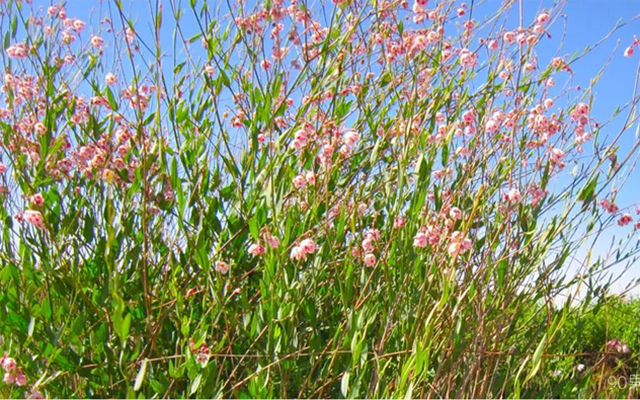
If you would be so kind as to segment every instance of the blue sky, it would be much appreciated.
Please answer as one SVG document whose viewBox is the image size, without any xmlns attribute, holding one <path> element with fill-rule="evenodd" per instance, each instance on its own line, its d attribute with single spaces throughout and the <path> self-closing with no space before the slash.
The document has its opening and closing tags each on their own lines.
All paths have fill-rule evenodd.
<svg viewBox="0 0 640 400">
<path fill-rule="evenodd" d="M 563 15 L 550 30 L 552 37 L 538 47 L 540 68 L 544 68 L 554 55 L 571 55 L 597 42 L 608 34 L 616 24 L 640 14 L 640 1 L 630 0 L 568 0 L 564 9 Z M 636 70 L 640 61 L 640 49 L 636 49 L 634 56 L 630 58 L 622 57 L 623 51 L 633 40 L 633 34 L 640 36 L 640 18 L 615 32 L 609 39 L 574 65 L 573 84 L 586 87 L 611 55 L 618 43 L 618 48 L 613 57 L 610 64 L 595 87 L 592 114 L 600 123 L 608 120 L 617 106 L 627 102 L 633 97 L 633 87 Z M 89 30 L 107 15 L 109 8 L 115 10 L 111 1 L 67 0 L 67 15 L 85 20 Z M 129 18 L 136 22 L 136 30 L 144 39 L 152 36 L 152 14 L 147 0 L 123 0 L 124 9 L 130 10 Z M 624 190 L 618 196 L 617 202 L 621 207 L 640 202 L 640 171 L 635 171 Z M 174 22 L 171 17 L 169 1 L 162 1 L 164 8 L 164 27 L 161 42 L 170 57 L 168 64 L 172 65 L 172 38 Z M 540 9 L 549 7 L 555 2 L 542 0 L 523 0 L 523 18 L 526 26 L 534 19 Z M 479 3 L 473 17 L 480 20 L 488 11 L 495 11 L 501 4 L 503 0 L 487 0 Z M 623 113 L 604 129 L 601 135 L 616 136 L 622 125 Z M 634 265 L 626 277 L 615 286 L 620 290 L 632 279 L 640 276 L 640 265 Z M 620 144 L 623 149 L 633 145 L 635 139 L 635 126 L 624 134 Z M 187 36 L 198 32 L 190 12 L 186 12 L 182 25 L 188 30 L 192 28 L 192 32 L 186 32 Z M 508 30 L 518 27 L 518 5 L 513 8 Z M 604 252 L 611 241 L 610 236 L 604 238 L 593 251 L 597 254 Z M 51 1 L 33 0 L 34 5 L 49 6 Z M 174 0 L 184 8 L 189 7 L 189 1 Z M 210 5 L 218 4 L 218 1 L 208 1 Z M 430 6 L 437 2 L 430 0 Z M 566 28 L 566 33 L 563 40 L 563 32 Z M 466 0 L 468 6 L 472 0 Z"/>
</svg>

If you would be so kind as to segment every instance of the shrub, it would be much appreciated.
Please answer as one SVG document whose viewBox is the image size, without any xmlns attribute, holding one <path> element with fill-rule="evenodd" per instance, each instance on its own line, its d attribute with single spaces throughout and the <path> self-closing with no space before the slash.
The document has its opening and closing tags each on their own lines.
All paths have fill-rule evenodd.
<svg viewBox="0 0 640 400">
<path fill-rule="evenodd" d="M 631 260 L 637 252 L 630 213 L 616 204 L 616 195 L 639 143 L 620 149 L 620 138 L 635 121 L 636 96 L 620 111 L 628 113 L 622 130 L 612 138 L 600 133 L 606 124 L 592 117 L 592 87 L 576 88 L 569 81 L 576 62 L 587 53 L 546 59 L 536 53 L 561 12 L 559 7 L 540 12 L 515 29 L 507 16 L 516 3 L 507 0 L 485 17 L 453 1 L 372 1 L 222 3 L 191 0 L 188 5 L 173 1 L 149 3 L 151 32 L 131 21 L 121 0 L 101 4 L 99 20 L 82 22 L 58 5 L 40 10 L 24 0 L 1 4 L 4 39 L 4 104 L 1 110 L 3 191 L 1 199 L 0 344 L 7 374 L 1 389 L 6 397 L 497 397 L 574 396 L 573 372 L 553 373 L 566 358 L 554 355 L 559 348 L 584 351 L 567 336 L 583 329 L 571 318 L 590 303 L 574 307 L 581 289 L 591 296 L 609 287 L 599 278 L 612 264 Z M 617 223 L 623 237 L 616 260 L 587 256 L 578 272 L 570 272 L 578 250 Z M 602 333 L 594 333 L 585 351 L 603 352 Z M 585 394 L 603 393 L 585 383 Z"/>
</svg>

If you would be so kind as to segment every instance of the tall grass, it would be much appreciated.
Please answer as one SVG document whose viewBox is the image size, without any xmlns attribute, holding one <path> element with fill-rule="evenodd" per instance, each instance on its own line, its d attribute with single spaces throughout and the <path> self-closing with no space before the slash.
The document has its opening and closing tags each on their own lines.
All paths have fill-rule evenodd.
<svg viewBox="0 0 640 400">
<path fill-rule="evenodd" d="M 592 87 L 575 88 L 570 82 L 575 63 L 590 50 L 569 57 L 537 58 L 537 49 L 550 43 L 546 33 L 561 13 L 562 3 L 525 17 L 520 2 L 491 3 L 489 16 L 453 1 L 268 1 L 262 2 L 148 1 L 150 27 L 131 18 L 129 4 L 117 0 L 98 3 L 95 15 L 84 25 L 58 5 L 41 9 L 27 1 L 7 1 L 1 5 L 0 31 L 4 32 L 4 85 L 0 119 L 2 163 L 0 301 L 0 351 L 5 351 L 3 397 L 405 397 L 458 397 L 627 396 L 634 392 L 607 386 L 609 376 L 619 376 L 622 357 L 638 357 L 636 349 L 594 342 L 594 358 L 579 375 L 573 368 L 578 354 L 571 327 L 594 304 L 606 304 L 607 283 L 601 279 L 612 264 L 633 261 L 637 251 L 632 210 L 615 205 L 616 194 L 634 164 L 639 142 L 621 149 L 619 139 L 637 120 L 638 93 L 619 109 L 624 128 L 612 135 L 606 122 L 593 119 Z M 627 239 L 614 246 L 615 260 L 591 255 L 576 261 L 576 253 L 613 226 Z M 520 27 L 513 25 L 513 14 L 519 14 Z"/>
</svg>

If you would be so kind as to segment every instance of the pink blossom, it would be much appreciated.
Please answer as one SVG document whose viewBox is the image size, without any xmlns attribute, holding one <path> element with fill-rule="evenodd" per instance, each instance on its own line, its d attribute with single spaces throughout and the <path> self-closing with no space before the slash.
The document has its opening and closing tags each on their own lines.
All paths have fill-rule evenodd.
<svg viewBox="0 0 640 400">
<path fill-rule="evenodd" d="M 18 372 L 15 376 L 15 384 L 18 386 L 25 386 L 27 382 L 27 378 L 25 374 L 21 372 Z"/>
<path fill-rule="evenodd" d="M 215 72 L 215 68 L 214 67 L 210 65 L 206 65 L 204 68 L 206 74 L 210 76 L 213 76 Z"/>
<path fill-rule="evenodd" d="M 629 224 L 633 221 L 632 216 L 628 213 L 626 213 L 622 215 L 618 221 L 618 225 L 620 226 L 624 226 Z"/>
<path fill-rule="evenodd" d="M 362 248 L 367 252 L 372 252 L 374 249 L 373 242 L 371 238 L 370 237 L 366 237 L 363 241 L 362 244 Z"/>
<path fill-rule="evenodd" d="M 300 242 L 300 248 L 306 253 L 311 253 L 315 252 L 316 248 L 316 243 L 311 239 L 305 239 Z"/>
<path fill-rule="evenodd" d="M 91 39 L 91 45 L 95 48 L 100 48 L 103 46 L 104 42 L 104 41 L 101 37 L 97 36 L 93 36 Z"/>
<path fill-rule="evenodd" d="M 376 228 L 370 228 L 366 236 L 374 240 L 379 240 L 381 236 L 381 235 L 380 231 Z"/>
<path fill-rule="evenodd" d="M 405 223 L 405 218 L 402 216 L 398 216 L 394 219 L 394 223 L 393 227 L 394 229 L 398 229 L 404 227 Z"/>
<path fill-rule="evenodd" d="M 474 112 L 470 110 L 466 110 L 462 115 L 463 119 L 465 123 L 469 124 L 473 122 L 475 118 Z"/>
<path fill-rule="evenodd" d="M 537 19 L 537 23 L 542 25 L 549 21 L 549 17 L 550 18 L 548 13 L 545 12 L 538 15 Z"/>
<path fill-rule="evenodd" d="M 303 249 L 299 246 L 294 246 L 291 251 L 290 256 L 291 258 L 296 260 L 300 260 L 306 257 L 306 254 Z"/>
<path fill-rule="evenodd" d="M 349 130 L 344 134 L 343 139 L 344 142 L 347 147 L 352 148 L 356 145 L 360 138 L 360 136 L 357 132 L 353 130 Z"/>
<path fill-rule="evenodd" d="M 36 135 L 42 135 L 46 133 L 46 129 L 45 125 L 41 122 L 39 122 L 34 125 L 34 131 Z"/>
<path fill-rule="evenodd" d="M 108 85 L 112 85 L 116 83 L 117 82 L 117 78 L 116 75 L 110 72 L 111 73 L 107 73 L 105 77 L 105 83 Z"/>
<path fill-rule="evenodd" d="M 559 163 L 563 160 L 565 156 L 564 152 L 561 149 L 555 148 L 551 151 L 551 155 L 550 158 L 552 163 L 555 164 Z"/>
<path fill-rule="evenodd" d="M 606 211 L 612 214 L 615 214 L 618 210 L 618 206 L 616 205 L 612 202 L 606 199 L 602 199 L 599 203 Z"/>
<path fill-rule="evenodd" d="M 358 206 L 358 214 L 362 216 L 363 215 L 366 213 L 368 207 L 366 203 L 359 203 Z"/>
<path fill-rule="evenodd" d="M 579 103 L 576 107 L 576 111 L 577 111 L 579 115 L 585 115 L 589 113 L 589 107 L 587 104 L 583 103 Z"/>
<path fill-rule="evenodd" d="M 364 261 L 366 265 L 370 267 L 374 266 L 376 262 L 376 258 L 374 254 L 369 253 L 364 257 Z"/>
<path fill-rule="evenodd" d="M 506 195 L 507 200 L 513 203 L 516 203 L 521 201 L 522 197 L 518 189 L 512 187 Z"/>
<path fill-rule="evenodd" d="M 32 399 L 36 400 L 45 399 L 44 395 L 39 391 L 37 390 L 35 390 L 28 395 L 27 399 Z"/>
<path fill-rule="evenodd" d="M 507 43 L 511 44 L 512 43 L 515 41 L 515 36 L 514 32 L 508 31 L 509 32 L 505 32 L 503 36 L 503 40 Z"/>
<path fill-rule="evenodd" d="M 44 222 L 43 216 L 42 215 L 39 211 L 31 210 L 26 210 L 23 214 L 24 219 L 28 222 L 37 227 L 41 229 L 45 227 Z"/>
<path fill-rule="evenodd" d="M 81 32 L 84 30 L 85 26 L 85 22 L 82 21 L 78 19 L 74 19 L 73 22 L 73 30 L 75 30 L 77 32 Z"/>
<path fill-rule="evenodd" d="M 3 382 L 7 384 L 13 384 L 15 381 L 15 375 L 11 372 L 6 372 L 3 377 Z"/>
<path fill-rule="evenodd" d="M 554 104 L 554 100 L 550 98 L 548 98 L 544 100 L 544 105 L 546 109 L 550 109 Z"/>
<path fill-rule="evenodd" d="M 450 211 L 449 212 L 450 217 L 454 220 L 458 220 L 462 218 L 462 211 L 457 207 L 452 207 Z"/>
<path fill-rule="evenodd" d="M 17 44 L 12 46 L 9 46 L 6 50 L 7 56 L 10 58 L 23 59 L 27 57 L 28 51 L 26 44 L 22 43 Z"/>
<path fill-rule="evenodd" d="M 4 359 L 2 363 L 2 366 L 5 371 L 9 372 L 13 371 L 16 367 L 16 362 L 14 358 L 8 357 L 3 357 Z"/>
<path fill-rule="evenodd" d="M 426 234 L 423 232 L 419 232 L 415 235 L 413 245 L 415 247 L 426 247 L 428 242 L 428 238 Z"/>
<path fill-rule="evenodd" d="M 306 180 L 309 185 L 314 186 L 316 183 L 316 176 L 314 172 L 312 171 L 308 171 L 305 176 Z"/>
<path fill-rule="evenodd" d="M 485 126 L 485 130 L 490 133 L 495 133 L 498 129 L 499 125 L 495 120 L 491 119 L 489 119 L 486 124 Z"/>
<path fill-rule="evenodd" d="M 254 243 L 249 247 L 248 252 L 254 256 L 256 256 L 261 255 L 265 253 L 265 249 L 264 246 L 259 243 Z"/>
<path fill-rule="evenodd" d="M 270 247 L 275 248 L 279 247 L 280 243 L 280 242 L 279 238 L 273 235 L 268 235 L 266 238 L 266 240 Z"/>
<path fill-rule="evenodd" d="M 293 179 L 293 183 L 296 188 L 300 189 L 305 187 L 306 185 L 306 181 L 303 175 L 298 175 Z"/>
<path fill-rule="evenodd" d="M 456 242 L 451 243 L 448 248 L 448 251 L 449 255 L 453 256 L 457 254 L 459 252 L 460 248 L 460 243 L 456 241 Z"/>
<path fill-rule="evenodd" d="M 633 46 L 630 46 L 625 49 L 624 54 L 625 57 L 631 57 L 633 55 L 634 49 L 633 51 Z"/>
<path fill-rule="evenodd" d="M 215 269 L 219 272 L 223 274 L 226 274 L 229 270 L 230 265 L 222 260 L 218 260 L 215 264 Z"/>
<path fill-rule="evenodd" d="M 38 206 L 41 206 L 44 202 L 44 198 L 41 193 L 36 193 L 38 194 L 33 195 L 30 200 L 35 204 Z"/>
</svg>

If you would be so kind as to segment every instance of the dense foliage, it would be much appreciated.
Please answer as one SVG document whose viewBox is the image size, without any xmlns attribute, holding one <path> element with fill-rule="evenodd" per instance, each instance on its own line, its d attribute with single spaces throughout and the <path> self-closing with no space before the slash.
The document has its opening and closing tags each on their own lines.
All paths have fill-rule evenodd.
<svg viewBox="0 0 640 400">
<path fill-rule="evenodd" d="M 640 141 L 620 149 L 619 139 L 636 121 L 637 95 L 616 111 L 625 123 L 618 133 L 593 117 L 593 85 L 582 89 L 570 83 L 576 61 L 589 52 L 546 58 L 536 50 L 552 43 L 547 32 L 561 13 L 561 3 L 525 16 L 520 1 L 490 2 L 481 9 L 455 1 L 346 0 L 322 1 L 148 1 L 147 25 L 130 18 L 130 4 L 117 0 L 98 2 L 91 21 L 81 21 L 63 6 L 8 0 L 0 2 L 3 76 L 0 110 L 1 154 L 0 349 L 5 374 L 0 393 L 4 397 L 448 397 L 633 396 L 633 389 L 618 383 L 636 373 L 640 339 L 637 325 L 638 303 L 611 296 L 607 270 L 614 264 L 634 263 L 638 248 L 634 206 L 617 205 L 616 198 L 633 166 Z M 606 257 L 587 250 L 613 227 L 618 238 Z M 638 42 L 631 42 L 624 55 L 631 56 Z"/>
</svg>

